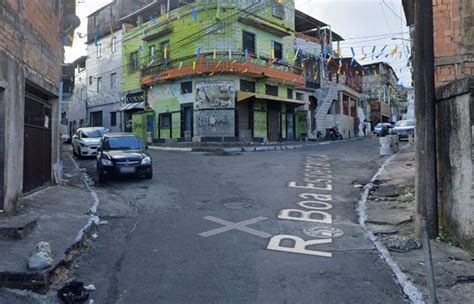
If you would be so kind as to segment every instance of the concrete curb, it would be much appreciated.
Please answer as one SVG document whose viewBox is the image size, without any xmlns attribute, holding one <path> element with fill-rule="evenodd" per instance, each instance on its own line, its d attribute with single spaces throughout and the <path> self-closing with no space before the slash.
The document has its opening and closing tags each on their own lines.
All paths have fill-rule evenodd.
<svg viewBox="0 0 474 304">
<path fill-rule="evenodd" d="M 166 151 L 183 152 L 192 152 L 193 148 L 187 148 L 169 147 L 165 147 L 153 146 L 149 146 L 149 149 L 159 151 Z"/>
<path fill-rule="evenodd" d="M 321 142 L 300 144 L 282 145 L 275 145 L 253 146 L 231 147 L 224 148 L 220 147 L 170 147 L 150 146 L 149 149 L 157 151 L 178 152 L 222 152 L 229 153 L 252 152 L 259 152 L 274 151 L 287 150 L 302 149 L 307 147 L 311 147 L 315 146 L 332 144 L 358 140 L 363 140 L 360 138 L 353 138 L 349 139 L 335 141 L 327 141 Z"/>
<path fill-rule="evenodd" d="M 389 157 L 379 169 L 378 172 L 374 175 L 369 184 L 366 185 L 357 206 L 357 210 L 359 223 L 363 230 L 364 234 L 369 241 L 371 241 L 379 253 L 382 259 L 389 265 L 404 293 L 408 297 L 412 303 L 419 304 L 424 303 L 422 295 L 418 288 L 409 279 L 407 275 L 403 272 L 398 264 L 394 259 L 387 248 L 380 242 L 372 231 L 368 227 L 366 222 L 367 220 L 366 206 L 367 200 L 371 190 L 375 187 L 374 183 L 385 170 L 386 167 L 391 163 L 393 159 L 406 149 L 410 145 L 406 145 L 397 153 Z"/>
</svg>

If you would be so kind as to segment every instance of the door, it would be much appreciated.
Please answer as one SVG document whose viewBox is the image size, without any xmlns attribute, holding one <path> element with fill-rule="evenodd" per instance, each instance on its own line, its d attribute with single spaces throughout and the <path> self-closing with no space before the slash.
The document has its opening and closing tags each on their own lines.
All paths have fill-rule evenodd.
<svg viewBox="0 0 474 304">
<path fill-rule="evenodd" d="M 25 103 L 24 147 L 23 187 L 23 192 L 27 193 L 43 187 L 51 183 L 51 171 L 52 167 L 51 160 L 51 117 L 51 107 L 46 99 L 42 99 L 26 92 Z"/>
<path fill-rule="evenodd" d="M 268 103 L 268 111 L 267 115 L 268 121 L 267 119 L 268 127 L 268 140 L 271 142 L 276 142 L 280 140 L 281 120 L 280 114 L 281 110 L 281 107 L 279 103 Z"/>
<path fill-rule="evenodd" d="M 183 137 L 185 141 L 192 141 L 193 133 L 193 107 L 191 106 L 184 106 L 182 110 L 182 135 L 181 133 L 182 139 Z"/>
<path fill-rule="evenodd" d="M 295 137 L 294 132 L 295 128 L 294 119 L 294 113 L 287 113 L 286 122 L 287 120 L 287 139 L 290 140 L 294 140 Z"/>
<path fill-rule="evenodd" d="M 93 127 L 102 127 L 103 125 L 103 112 L 101 111 L 90 112 L 90 126 Z"/>
</svg>

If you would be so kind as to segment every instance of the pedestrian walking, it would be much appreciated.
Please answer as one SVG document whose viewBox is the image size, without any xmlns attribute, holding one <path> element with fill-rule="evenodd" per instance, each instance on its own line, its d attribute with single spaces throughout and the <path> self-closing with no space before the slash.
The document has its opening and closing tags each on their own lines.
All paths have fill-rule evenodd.
<svg viewBox="0 0 474 304">
<path fill-rule="evenodd" d="M 362 128 L 364 135 L 365 138 L 367 135 L 367 125 L 368 123 L 366 119 L 364 119 L 363 127 Z"/>
</svg>

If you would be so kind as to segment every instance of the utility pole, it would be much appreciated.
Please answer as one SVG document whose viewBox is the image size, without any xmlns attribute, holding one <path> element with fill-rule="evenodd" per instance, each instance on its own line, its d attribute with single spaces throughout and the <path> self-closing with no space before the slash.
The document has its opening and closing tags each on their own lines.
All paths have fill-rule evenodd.
<svg viewBox="0 0 474 304">
<path fill-rule="evenodd" d="M 421 236 L 426 269 L 426 278 L 429 291 L 430 304 L 437 304 L 436 288 L 430 244 L 430 238 L 438 237 L 438 211 L 437 178 L 436 143 L 436 115 L 434 73 L 433 12 L 432 0 L 413 0 L 415 4 L 415 41 L 414 68 L 415 94 L 416 169 L 415 189 L 416 195 L 416 214 L 417 234 Z"/>
<path fill-rule="evenodd" d="M 422 218 L 426 220 L 428 234 L 430 238 L 434 238 L 438 236 L 438 212 L 437 189 L 436 136 L 435 103 L 434 68 L 433 18 L 432 0 L 415 0 L 415 46 L 414 63 L 415 67 L 414 72 L 415 89 L 416 147 L 416 162 L 417 166 L 416 179 L 416 206 L 417 226 L 419 230 Z"/>
</svg>

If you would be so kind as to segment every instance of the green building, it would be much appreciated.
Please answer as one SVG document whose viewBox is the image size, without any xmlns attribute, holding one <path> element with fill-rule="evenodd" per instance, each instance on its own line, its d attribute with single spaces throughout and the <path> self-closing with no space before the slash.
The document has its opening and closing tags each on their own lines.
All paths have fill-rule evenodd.
<svg viewBox="0 0 474 304">
<path fill-rule="evenodd" d="M 167 10 L 165 1 L 158 1 L 147 8 L 148 12 L 153 11 L 153 5 L 157 6 L 156 14 L 144 17 L 138 14 L 129 16 L 130 21 L 135 18 L 135 26 L 128 29 L 124 37 L 122 80 L 125 91 L 135 92 L 140 89 L 144 92 L 148 111 L 134 115 L 133 122 L 134 132 L 153 142 L 176 141 L 257 141 L 272 142 L 304 138 L 308 128 L 305 116 L 296 113 L 308 102 L 296 99 L 296 89 L 305 85 L 303 68 L 295 66 L 295 6 L 293 0 L 209 0 L 186 3 L 171 0 L 171 8 Z"/>
</svg>

